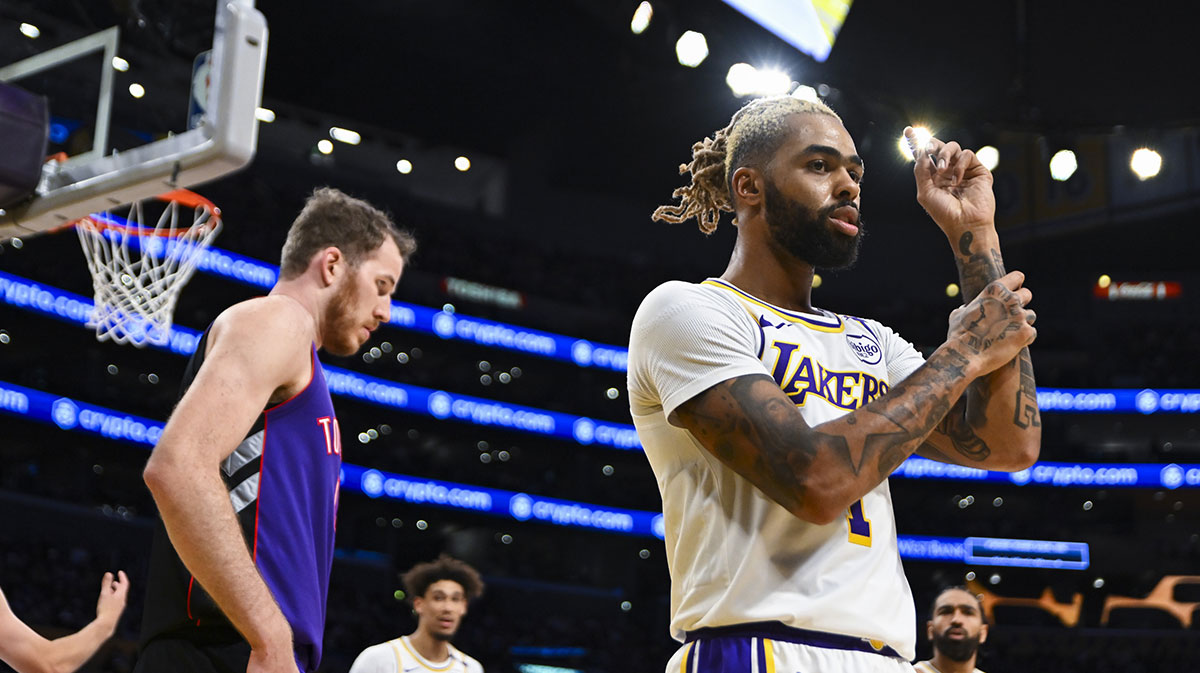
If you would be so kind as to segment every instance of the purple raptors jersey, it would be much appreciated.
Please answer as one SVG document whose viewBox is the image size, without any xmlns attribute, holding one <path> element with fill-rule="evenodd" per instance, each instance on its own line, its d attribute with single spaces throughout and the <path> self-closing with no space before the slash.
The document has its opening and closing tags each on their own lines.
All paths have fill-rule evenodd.
<svg viewBox="0 0 1200 673">
<path fill-rule="evenodd" d="M 321 658 L 327 591 L 333 555 L 341 460 L 340 433 L 325 378 L 314 347 L 312 351 L 312 375 L 308 385 L 291 399 L 265 409 L 245 439 L 221 462 L 220 473 L 255 565 L 292 629 L 297 664 L 302 671 L 316 671 Z M 241 639 L 219 607 L 181 562 L 160 521 L 152 550 L 141 645 L 160 638 L 183 639 L 204 646 Z M 208 335 L 206 331 L 184 375 L 184 392 L 203 363 Z"/>
</svg>

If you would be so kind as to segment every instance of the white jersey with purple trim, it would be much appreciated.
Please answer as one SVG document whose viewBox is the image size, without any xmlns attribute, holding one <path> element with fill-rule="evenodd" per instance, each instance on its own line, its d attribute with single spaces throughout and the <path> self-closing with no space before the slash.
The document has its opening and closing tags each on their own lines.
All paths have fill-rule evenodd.
<svg viewBox="0 0 1200 673">
<path fill-rule="evenodd" d="M 413 646 L 408 635 L 366 648 L 355 660 L 348 673 L 483 673 L 483 668 L 478 661 L 449 644 L 449 657 L 443 662 L 431 662 L 422 657 Z"/>
<path fill-rule="evenodd" d="M 764 374 L 775 379 L 811 427 L 835 419 L 882 395 L 924 363 L 919 351 L 879 322 L 824 312 L 811 314 L 785 310 L 756 299 L 723 280 L 710 279 L 698 284 L 675 281 L 660 285 L 645 298 L 634 319 L 630 340 L 628 378 L 631 414 L 662 495 L 667 558 L 671 577 L 671 634 L 679 640 L 695 629 L 772 620 L 792 627 L 858 636 L 879 648 L 888 644 L 908 661 L 915 657 L 915 605 L 899 557 L 890 491 L 886 480 L 849 508 L 844 518 L 819 526 L 795 517 L 707 451 L 690 433 L 667 422 L 679 405 L 720 382 L 750 374 Z"/>
</svg>

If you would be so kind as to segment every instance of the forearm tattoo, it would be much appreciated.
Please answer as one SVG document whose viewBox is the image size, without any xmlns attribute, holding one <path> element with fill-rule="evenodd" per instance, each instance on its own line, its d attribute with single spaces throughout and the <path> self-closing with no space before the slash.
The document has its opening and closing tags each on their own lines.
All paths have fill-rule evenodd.
<svg viewBox="0 0 1200 673">
<path fill-rule="evenodd" d="M 675 415 L 707 449 L 782 505 L 797 505 L 804 500 L 810 477 L 818 461 L 827 466 L 829 459 L 855 478 L 867 477 L 876 483 L 885 478 L 903 462 L 946 415 L 966 374 L 967 358 L 953 349 L 944 349 L 912 375 L 892 388 L 888 394 L 849 414 L 816 427 L 810 427 L 769 375 L 752 374 L 723 382 L 680 406 Z"/>
<path fill-rule="evenodd" d="M 986 380 L 980 379 L 971 385 L 964 402 L 951 411 L 939 429 L 950 438 L 957 451 L 964 456 L 976 460 L 984 460 L 992 451 L 974 430 L 986 427 L 987 419 L 985 413 L 991 389 Z M 996 247 L 974 250 L 975 238 L 971 231 L 966 231 L 959 238 L 955 257 L 965 302 L 969 302 L 983 292 L 987 285 L 1005 274 L 1005 269 L 1001 255 Z M 1029 350 L 1024 348 L 1014 362 L 1019 369 L 1019 385 L 1014 403 L 1014 425 L 1019 428 L 1040 427 L 1040 417 L 1037 405 L 1035 384 Z M 991 345 L 980 338 L 968 337 L 968 346 L 978 350 Z M 980 309 L 981 313 L 993 304 L 988 302 Z"/>
</svg>

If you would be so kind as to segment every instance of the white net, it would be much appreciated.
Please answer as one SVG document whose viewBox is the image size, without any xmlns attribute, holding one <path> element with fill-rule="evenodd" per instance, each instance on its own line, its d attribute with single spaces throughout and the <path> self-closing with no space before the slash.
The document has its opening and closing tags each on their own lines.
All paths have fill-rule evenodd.
<svg viewBox="0 0 1200 673">
<path fill-rule="evenodd" d="M 159 197 L 160 201 L 135 202 L 124 216 L 114 211 L 94 214 L 80 220 L 75 226 L 93 279 L 94 307 L 87 326 L 95 328 L 98 341 L 110 340 L 142 347 L 148 344 L 165 345 L 169 342 L 174 311 L 181 290 L 196 270 L 197 263 L 221 229 L 220 211 L 209 202 L 189 192 L 174 192 Z M 161 211 L 154 225 L 146 224 L 160 206 Z"/>
</svg>

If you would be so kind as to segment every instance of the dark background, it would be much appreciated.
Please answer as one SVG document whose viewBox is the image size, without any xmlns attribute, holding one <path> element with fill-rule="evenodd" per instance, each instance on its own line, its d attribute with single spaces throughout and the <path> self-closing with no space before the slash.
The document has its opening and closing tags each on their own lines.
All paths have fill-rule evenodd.
<svg viewBox="0 0 1200 673">
<path fill-rule="evenodd" d="M 669 199 L 692 143 L 722 127 L 742 104 L 723 82 L 729 65 L 741 61 L 784 68 L 795 81 L 823 89 L 856 141 L 867 166 L 863 200 L 867 237 L 856 269 L 826 274 L 813 300 L 824 308 L 878 318 L 927 351 L 939 345 L 955 300 L 943 292 L 956 275 L 944 238 L 915 204 L 910 168 L 894 145 L 905 124 L 922 123 L 968 147 L 999 146 L 998 214 L 1006 265 L 1026 272 L 1040 320 L 1033 355 L 1039 386 L 1200 388 L 1194 224 L 1200 211 L 1195 32 L 1179 3 L 1120 7 L 1079 1 L 970 3 L 857 1 L 827 62 L 818 64 L 715 0 L 656 2 L 653 23 L 642 36 L 628 30 L 636 2 L 260 2 L 271 32 L 263 104 L 279 116 L 260 128 L 259 153 L 249 169 L 198 189 L 223 209 L 227 225 L 217 246 L 274 263 L 288 225 L 312 187 L 331 184 L 385 207 L 416 233 L 422 247 L 396 298 L 436 308 L 451 300 L 461 313 L 625 346 L 632 314 L 646 292 L 667 279 L 698 280 L 722 272 L 735 234 L 727 221 L 709 238 L 691 227 L 650 222 L 649 212 Z M 669 587 L 659 541 L 474 516 L 347 493 L 341 504 L 323 671 L 345 671 L 361 648 L 412 630 L 407 609 L 394 598 L 398 571 L 447 550 L 479 567 L 490 585 L 456 642 L 496 672 L 528 660 L 596 671 L 660 671 L 675 646 L 667 635 Z M 1025 570 L 907 562 L 922 625 L 936 588 L 973 572 L 998 596 L 1084 598 L 1079 626 L 1067 628 L 1043 611 L 1001 607 L 981 665 L 986 670 L 1196 670 L 1197 632 L 1161 611 L 1126 611 L 1100 623 L 1107 595 L 1144 596 L 1164 575 L 1196 573 L 1200 559 L 1199 497 L 1192 490 L 1053 488 L 893 480 L 897 523 L 902 534 L 1081 540 L 1093 547 L 1088 571 Z M 104 570 L 123 566 L 133 577 L 133 594 L 117 640 L 93 664 L 93 670 L 128 670 L 138 627 L 153 505 L 140 479 L 144 450 L 5 416 L 0 447 L 0 493 L 10 514 L 0 526 L 0 582 L 19 616 L 51 634 L 79 627 L 92 616 L 95 581 Z M 653 476 L 641 455 L 400 414 L 340 398 L 338 408 L 349 462 L 401 473 L 649 511 L 660 506 Z M 117 24 L 131 71 L 118 74 L 112 144 L 122 150 L 183 127 L 192 59 L 211 42 L 211 2 L 7 2 L 0 6 L 0 62 L 5 63 Z M 411 356 L 409 361 L 324 358 L 329 363 L 404 382 L 628 424 L 623 375 L 385 327 L 376 338 Z M 161 420 L 170 412 L 185 361 L 167 353 L 97 343 L 90 333 L 0 304 L 0 379 Z M 1049 461 L 1200 462 L 1200 437 L 1194 417 L 1046 414 L 1042 458 Z M 0 247 L 0 269 L 81 294 L 92 293 L 75 236 L 66 231 Z M 51 114 L 82 124 L 57 150 L 87 145 L 98 60 L 22 83 L 51 97 Z M 200 330 L 225 307 L 257 292 L 199 273 L 184 292 L 175 322 Z M 1092 295 L 1100 273 L 1119 281 L 1180 281 L 1183 298 L 1164 302 L 1107 302 Z M 522 291 L 526 308 L 509 310 L 447 296 L 446 276 Z M 1164 153 L 1163 175 L 1141 184 L 1129 177 L 1126 151 L 1143 143 Z M 706 33 L 711 54 L 694 70 L 676 63 L 673 42 L 687 28 Z M 1051 153 L 1075 146 L 1083 168 L 1067 183 L 1052 183 L 1044 166 Z M 364 143 L 322 155 L 313 148 L 333 124 L 361 132 Z M 508 385 L 480 383 L 480 362 L 523 374 Z M 581 653 L 537 660 L 514 646 L 577 647 Z M 394 431 L 366 445 L 357 432 L 386 424 Z M 39 25 L 43 36 L 28 41 L 15 28 L 23 20 Z M 133 80 L 147 87 L 141 101 L 123 94 Z M 473 160 L 467 174 L 449 167 L 459 153 Z M 400 157 L 414 162 L 411 176 L 392 168 Z M 1176 600 L 1200 601 L 1184 588 Z"/>
</svg>

